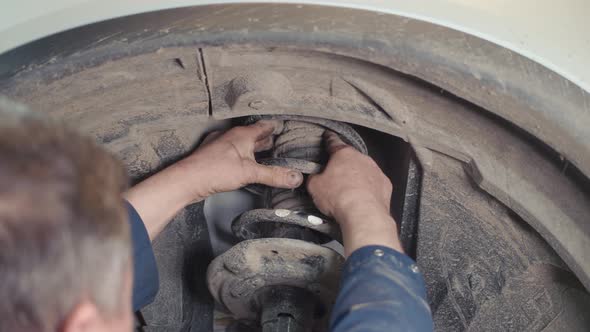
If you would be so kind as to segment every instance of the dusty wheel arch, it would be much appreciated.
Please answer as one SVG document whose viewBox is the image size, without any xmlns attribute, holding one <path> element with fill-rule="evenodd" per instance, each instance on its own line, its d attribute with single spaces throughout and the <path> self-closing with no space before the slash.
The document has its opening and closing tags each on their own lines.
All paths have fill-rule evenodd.
<svg viewBox="0 0 590 332">
<path fill-rule="evenodd" d="M 28 87 L 48 83 L 62 76 L 111 60 L 135 54 L 148 53 L 170 45 L 189 45 L 250 44 L 312 49 L 349 56 L 382 65 L 421 78 L 488 110 L 527 131 L 557 151 L 586 175 L 590 175 L 590 144 L 586 143 L 590 135 L 590 97 L 588 93 L 532 61 L 490 43 L 462 33 L 422 22 L 394 16 L 344 9 L 313 7 L 298 8 L 290 5 L 236 5 L 232 6 L 212 6 L 181 9 L 117 19 L 65 32 L 4 54 L 0 59 L 9 68 L 3 72 L 5 89 L 23 88 L 18 82 L 27 82 Z M 419 138 L 392 126 L 385 128 L 375 123 L 369 126 L 412 140 L 413 144 L 440 150 L 471 165 L 471 170 L 480 186 L 513 208 L 536 227 L 562 255 L 568 256 L 566 251 L 576 256 L 565 258 L 588 288 L 590 282 L 586 276 L 590 274 L 590 263 L 583 256 L 590 248 L 587 241 L 576 240 L 576 234 L 588 235 L 587 214 L 576 213 L 577 218 L 567 218 L 557 206 L 542 214 L 549 217 L 530 215 L 521 200 L 526 198 L 506 187 L 507 182 L 491 169 L 490 162 L 480 157 L 476 158 L 453 142 L 428 142 L 428 138 Z M 540 204 L 551 207 L 556 196 L 528 200 L 528 204 Z M 562 224 L 555 228 L 554 220 L 562 220 Z M 563 232 L 561 239 L 552 238 Z M 551 174 L 560 179 L 560 174 Z M 93 54 L 85 56 L 91 49 Z"/>
<path fill-rule="evenodd" d="M 95 55 L 91 62 L 95 63 L 123 56 L 152 51 L 161 47 L 179 45 L 211 45 L 255 43 L 271 47 L 282 46 L 328 51 L 361 59 L 385 66 L 420 78 L 453 93 L 502 117 L 537 137 L 579 168 L 587 177 L 590 173 L 590 148 L 586 142 L 590 129 L 590 94 L 567 80 L 542 66 L 509 50 L 470 35 L 432 24 L 398 16 L 357 10 L 318 6 L 266 5 L 231 5 L 190 7 L 137 15 L 94 24 L 52 36 L 5 53 L 0 59 L 4 67 L 0 72 L 1 79 L 46 64 L 75 53 L 74 59 L 70 58 L 64 72 L 75 71 L 90 64 L 86 58 L 77 63 L 75 58 L 82 55 L 85 49 L 101 47 L 105 53 Z"/>
</svg>

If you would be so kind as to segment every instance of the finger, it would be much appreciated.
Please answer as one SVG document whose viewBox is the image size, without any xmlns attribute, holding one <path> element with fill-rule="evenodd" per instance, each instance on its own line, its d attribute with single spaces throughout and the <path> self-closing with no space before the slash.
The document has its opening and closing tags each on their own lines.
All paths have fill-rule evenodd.
<svg viewBox="0 0 590 332">
<path fill-rule="evenodd" d="M 261 140 L 260 140 L 255 143 L 254 152 L 266 151 L 272 148 L 274 144 L 273 137 L 271 136 L 269 136 L 265 138 Z"/>
<path fill-rule="evenodd" d="M 275 120 L 261 120 L 253 124 L 241 128 L 241 135 L 243 139 L 247 139 L 251 140 L 255 142 L 264 139 L 274 134 L 277 130 L 282 128 L 282 122 Z"/>
<path fill-rule="evenodd" d="M 324 137 L 326 144 L 326 146 L 328 153 L 332 154 L 339 150 L 345 148 L 350 146 L 344 142 L 340 137 L 340 136 L 332 131 L 328 130 L 327 129 L 324 133 Z"/>
<path fill-rule="evenodd" d="M 203 145 L 207 144 L 213 141 L 219 137 L 223 134 L 223 131 L 219 130 L 216 130 L 211 132 L 203 139 L 201 145 Z"/>
<path fill-rule="evenodd" d="M 268 166 L 262 165 L 252 162 L 252 177 L 250 182 L 257 183 L 279 188 L 297 188 L 303 183 L 303 176 L 301 172 L 278 166 Z"/>
<path fill-rule="evenodd" d="M 317 177 L 321 175 L 319 174 L 312 174 L 308 176 L 306 183 L 306 188 L 312 197 L 313 199 L 313 193 L 315 192 Z"/>
</svg>

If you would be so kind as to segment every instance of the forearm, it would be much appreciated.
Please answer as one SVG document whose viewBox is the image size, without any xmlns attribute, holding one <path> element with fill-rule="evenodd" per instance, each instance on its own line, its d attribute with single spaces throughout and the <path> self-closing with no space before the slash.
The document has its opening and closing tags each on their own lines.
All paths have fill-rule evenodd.
<svg viewBox="0 0 590 332">
<path fill-rule="evenodd" d="M 430 311 L 426 298 L 426 291 L 424 281 L 414 261 L 401 253 L 383 246 L 366 246 L 353 252 L 347 260 L 343 270 L 340 292 L 332 312 L 330 330 L 334 332 L 363 331 L 432 331 L 433 325 Z"/>
<path fill-rule="evenodd" d="M 143 222 L 132 205 L 127 205 L 128 211 L 133 249 L 133 297 L 133 309 L 135 312 L 153 301 L 159 289 L 159 278 L 155 258 L 148 233 Z"/>
<path fill-rule="evenodd" d="M 124 197 L 135 209 L 141 217 L 152 241 L 164 228 L 168 223 L 181 209 L 190 204 L 205 199 L 199 195 L 195 195 L 195 188 L 199 187 L 200 180 L 198 172 L 189 173 L 192 177 L 187 179 L 187 172 L 181 161 L 165 169 L 136 185 L 124 193 Z"/>
<path fill-rule="evenodd" d="M 343 212 L 335 216 L 341 227 L 346 257 L 356 250 L 369 245 L 379 245 L 391 248 L 399 252 L 403 253 L 398 234 L 397 227 L 395 222 L 386 209 L 367 204 L 359 207 L 350 207 Z"/>
<path fill-rule="evenodd" d="M 343 270 L 341 289 L 332 314 L 330 331 L 341 332 L 361 330 L 366 331 L 432 331 L 432 320 L 427 302 L 424 282 L 414 261 L 404 254 L 399 238 L 395 221 L 390 215 L 388 206 L 368 201 L 345 205 L 347 209 L 340 209 L 335 215 L 336 220 L 340 223 L 347 260 Z"/>
</svg>

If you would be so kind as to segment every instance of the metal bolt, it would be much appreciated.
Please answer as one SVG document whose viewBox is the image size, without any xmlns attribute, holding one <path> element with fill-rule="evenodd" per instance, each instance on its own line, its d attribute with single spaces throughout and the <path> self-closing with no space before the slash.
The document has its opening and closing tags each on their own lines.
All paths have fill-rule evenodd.
<svg viewBox="0 0 590 332">
<path fill-rule="evenodd" d="M 319 225 L 323 223 L 323 220 L 321 218 L 311 215 L 310 214 L 307 218 L 308 222 L 313 225 Z"/>
<path fill-rule="evenodd" d="M 284 217 L 288 216 L 291 212 L 290 210 L 286 209 L 276 209 L 274 213 L 275 213 L 276 216 L 280 217 Z"/>
<path fill-rule="evenodd" d="M 419 271 L 419 269 L 417 265 L 416 264 L 412 264 L 410 267 L 411 271 L 414 273 L 418 273 Z"/>
<path fill-rule="evenodd" d="M 247 105 L 251 108 L 256 110 L 260 110 L 268 103 L 264 100 L 256 100 L 252 101 Z"/>
<path fill-rule="evenodd" d="M 384 255 L 384 251 L 381 249 L 377 249 L 374 251 L 374 255 L 378 256 L 379 257 L 383 256 Z"/>
</svg>

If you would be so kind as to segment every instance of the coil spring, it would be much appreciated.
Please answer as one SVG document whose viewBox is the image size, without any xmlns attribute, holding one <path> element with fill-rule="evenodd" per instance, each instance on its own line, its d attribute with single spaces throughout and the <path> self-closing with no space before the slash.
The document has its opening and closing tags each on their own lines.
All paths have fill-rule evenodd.
<svg viewBox="0 0 590 332">
<path fill-rule="evenodd" d="M 303 186 L 294 190 L 257 186 L 249 190 L 264 197 L 264 208 L 247 211 L 236 218 L 232 224 L 232 232 L 241 240 L 264 238 L 288 238 L 302 240 L 318 244 L 322 244 L 334 240 L 341 242 L 341 236 L 339 228 L 335 223 L 324 216 L 317 210 L 309 194 Z M 331 130 L 339 134 L 344 140 L 362 153 L 366 154 L 367 150 L 363 140 L 354 129 L 343 123 L 328 120 L 299 116 L 275 116 L 263 118 L 283 120 L 283 130 L 276 138 L 271 157 L 257 160 L 262 164 L 286 167 L 301 171 L 305 176 L 320 172 L 328 157 L 322 142 L 325 130 Z M 248 122 L 255 122 L 263 117 L 251 117 Z"/>
</svg>

